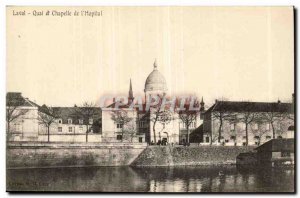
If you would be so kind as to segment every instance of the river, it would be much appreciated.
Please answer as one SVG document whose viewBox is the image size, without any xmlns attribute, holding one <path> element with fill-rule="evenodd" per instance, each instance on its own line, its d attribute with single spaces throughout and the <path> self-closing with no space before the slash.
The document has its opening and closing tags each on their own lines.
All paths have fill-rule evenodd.
<svg viewBox="0 0 300 198">
<path fill-rule="evenodd" d="M 219 167 L 215 166 L 213 167 L 165 167 L 145 168 L 123 167 L 96 167 L 74 168 L 51 168 L 29 169 L 11 169 L 7 170 L 7 191 L 72 191 L 105 192 L 294 192 L 294 169 L 290 168 L 270 168 L 247 170 L 239 169 L 234 166 L 223 166 Z"/>
</svg>

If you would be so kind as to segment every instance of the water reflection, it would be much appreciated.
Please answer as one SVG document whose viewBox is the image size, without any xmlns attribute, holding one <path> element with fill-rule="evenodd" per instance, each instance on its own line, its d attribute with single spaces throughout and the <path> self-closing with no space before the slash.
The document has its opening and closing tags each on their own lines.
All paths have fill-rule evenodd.
<svg viewBox="0 0 300 198">
<path fill-rule="evenodd" d="M 294 169 L 271 169 L 273 168 L 248 170 L 238 169 L 234 166 L 224 166 L 222 167 L 178 167 L 174 168 L 166 167 L 146 168 L 118 167 L 99 167 L 77 168 L 62 168 L 40 169 L 7 170 L 7 191 L 82 191 L 105 192 L 279 192 L 290 192 L 294 191 Z"/>
</svg>

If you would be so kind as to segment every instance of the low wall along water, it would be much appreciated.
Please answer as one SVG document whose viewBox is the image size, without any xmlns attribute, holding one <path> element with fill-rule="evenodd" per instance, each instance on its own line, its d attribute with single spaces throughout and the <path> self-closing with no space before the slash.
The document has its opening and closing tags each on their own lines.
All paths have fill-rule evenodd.
<svg viewBox="0 0 300 198">
<path fill-rule="evenodd" d="M 80 144 L 79 143 L 73 144 L 58 143 L 54 144 L 35 143 L 33 144 L 16 144 L 8 146 L 7 151 L 7 168 L 23 168 L 46 167 L 68 167 L 79 166 L 77 167 L 86 166 L 123 166 L 130 165 L 146 147 L 146 144 L 137 144 L 131 145 L 119 143 L 111 144 L 88 144 L 84 143 Z"/>
<path fill-rule="evenodd" d="M 136 166 L 184 166 L 209 165 L 236 164 L 236 157 L 241 153 L 252 151 L 256 147 L 249 147 L 227 146 L 210 146 L 188 147 L 161 147 L 156 146 L 152 147 L 147 147 L 137 158 L 131 165 Z"/>
<path fill-rule="evenodd" d="M 46 167 L 101 166 L 184 166 L 232 164 L 236 164 L 236 158 L 239 154 L 253 150 L 254 147 L 214 146 L 187 147 L 155 146 L 146 146 L 146 144 L 140 143 L 133 144 L 119 143 L 97 143 L 93 144 L 79 143 L 68 144 L 64 143 L 54 143 L 50 144 L 40 143 L 20 143 L 16 144 L 10 144 L 7 148 L 7 168 L 23 168 Z"/>
</svg>

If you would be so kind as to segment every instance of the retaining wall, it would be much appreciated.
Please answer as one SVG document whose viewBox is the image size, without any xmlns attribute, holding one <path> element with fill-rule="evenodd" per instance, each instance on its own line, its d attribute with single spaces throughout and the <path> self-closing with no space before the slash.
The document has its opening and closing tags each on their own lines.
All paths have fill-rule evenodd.
<svg viewBox="0 0 300 198">
<path fill-rule="evenodd" d="M 155 146 L 150 146 L 145 149 L 135 160 L 131 165 L 136 166 L 169 166 L 204 165 L 213 165 L 232 164 L 236 164 L 236 157 L 241 153 L 252 151 L 256 147 L 249 147 L 227 146 L 207 146 L 191 147 L 187 147 Z"/>
<path fill-rule="evenodd" d="M 7 168 L 17 168 L 50 167 L 87 166 L 123 166 L 130 165 L 139 154 L 143 151 L 146 146 L 145 144 L 140 144 L 130 145 L 119 143 L 121 144 L 62 144 L 47 144 L 39 143 L 25 144 L 15 143 L 17 144 L 12 144 L 7 147 Z"/>
</svg>

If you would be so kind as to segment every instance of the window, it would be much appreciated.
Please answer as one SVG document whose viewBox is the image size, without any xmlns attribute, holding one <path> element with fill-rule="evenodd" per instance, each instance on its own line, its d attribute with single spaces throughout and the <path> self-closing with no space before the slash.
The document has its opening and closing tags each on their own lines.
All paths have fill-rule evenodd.
<svg viewBox="0 0 300 198">
<path fill-rule="evenodd" d="M 235 129 L 235 124 L 233 123 L 231 123 L 230 126 L 231 131 L 234 131 Z"/>
<path fill-rule="evenodd" d="M 83 131 L 83 127 L 81 126 L 79 126 L 79 132 L 82 132 Z"/>
<path fill-rule="evenodd" d="M 122 140 L 122 135 L 117 135 L 117 140 Z"/>
<path fill-rule="evenodd" d="M 259 136 L 254 136 L 254 139 L 259 139 Z"/>
<path fill-rule="evenodd" d="M 225 143 L 228 143 L 230 141 L 227 139 L 226 138 Z"/>
<path fill-rule="evenodd" d="M 246 146 L 246 142 L 243 142 L 243 146 Z"/>
<path fill-rule="evenodd" d="M 209 142 L 209 137 L 206 137 L 206 142 Z"/>
<path fill-rule="evenodd" d="M 246 130 L 246 124 L 244 122 L 242 125 L 243 130 Z"/>
<path fill-rule="evenodd" d="M 280 136 L 277 136 L 277 139 L 282 139 L 284 137 Z"/>
<path fill-rule="evenodd" d="M 255 123 L 254 126 L 254 130 L 258 130 L 258 128 L 259 128 L 257 123 Z"/>
<path fill-rule="evenodd" d="M 62 132 L 62 127 L 58 127 L 58 132 Z"/>
<path fill-rule="evenodd" d="M 271 139 L 271 136 L 266 136 L 266 139 Z"/>
<path fill-rule="evenodd" d="M 186 128 L 184 121 L 182 124 L 182 128 Z"/>
<path fill-rule="evenodd" d="M 117 127 L 118 129 L 123 127 L 123 124 L 117 124 Z"/>
<path fill-rule="evenodd" d="M 69 129 L 69 132 L 72 132 L 72 127 L 67 128 Z"/>
<path fill-rule="evenodd" d="M 268 122 L 266 125 L 266 130 L 270 130 L 270 124 Z"/>
<path fill-rule="evenodd" d="M 68 124 L 72 124 L 72 119 L 69 118 L 68 120 Z"/>
<path fill-rule="evenodd" d="M 287 151 L 282 151 L 281 153 L 281 157 L 290 157 L 291 155 L 291 153 Z"/>
<path fill-rule="evenodd" d="M 255 145 L 259 145 L 258 142 L 255 142 Z"/>
<path fill-rule="evenodd" d="M 79 119 L 79 124 L 83 124 L 83 119 Z"/>
<path fill-rule="evenodd" d="M 62 124 L 62 119 L 58 119 L 58 123 L 61 124 Z"/>
<path fill-rule="evenodd" d="M 236 138 L 236 136 L 231 136 L 230 138 L 231 140 L 235 140 Z"/>
<path fill-rule="evenodd" d="M 139 141 L 140 143 L 143 142 L 143 138 L 141 137 L 139 137 Z"/>
<path fill-rule="evenodd" d="M 89 124 L 93 124 L 93 119 L 91 117 L 89 120 Z"/>
<path fill-rule="evenodd" d="M 16 132 L 21 132 L 22 130 L 22 125 L 20 124 L 15 124 L 15 128 Z"/>
<path fill-rule="evenodd" d="M 144 121 L 140 121 L 139 123 L 139 127 L 142 128 L 146 127 L 145 126 L 145 122 Z"/>
</svg>

